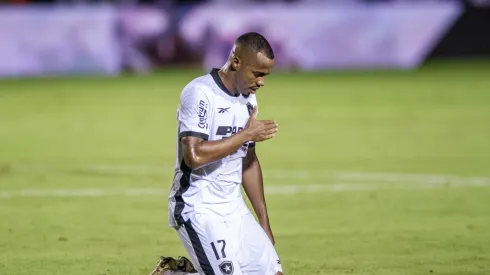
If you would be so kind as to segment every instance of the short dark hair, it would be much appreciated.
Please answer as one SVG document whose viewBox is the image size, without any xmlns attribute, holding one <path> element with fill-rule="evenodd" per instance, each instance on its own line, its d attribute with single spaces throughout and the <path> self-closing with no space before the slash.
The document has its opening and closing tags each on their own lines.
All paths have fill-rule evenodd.
<svg viewBox="0 0 490 275">
<path fill-rule="evenodd" d="M 239 44 L 246 46 L 246 47 L 254 52 L 258 53 L 260 52 L 266 55 L 266 57 L 270 59 L 274 59 L 274 54 L 273 50 L 271 46 L 265 37 L 260 34 L 256 32 L 249 32 L 241 35 L 236 39 L 236 43 Z"/>
</svg>

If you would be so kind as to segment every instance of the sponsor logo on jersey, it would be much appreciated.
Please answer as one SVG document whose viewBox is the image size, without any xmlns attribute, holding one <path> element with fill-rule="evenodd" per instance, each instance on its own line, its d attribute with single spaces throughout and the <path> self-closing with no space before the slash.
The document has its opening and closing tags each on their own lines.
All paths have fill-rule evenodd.
<svg viewBox="0 0 490 275">
<path fill-rule="evenodd" d="M 230 134 L 232 135 L 237 133 L 243 130 L 243 127 L 231 126 L 219 126 L 217 129 L 216 135 L 226 136 Z"/>
<path fill-rule="evenodd" d="M 202 100 L 200 100 L 198 110 L 199 122 L 198 126 L 203 129 L 207 129 L 208 127 L 207 118 L 207 114 L 208 104 Z"/>
<path fill-rule="evenodd" d="M 219 126 L 217 130 L 216 135 L 223 136 L 222 139 L 228 138 L 229 137 L 243 130 L 244 129 L 243 127 L 231 126 Z M 239 150 L 246 152 L 248 149 L 249 145 L 250 144 L 246 143 L 242 145 L 242 146 Z M 237 149 L 237 151 L 235 153 L 239 151 Z"/>
</svg>

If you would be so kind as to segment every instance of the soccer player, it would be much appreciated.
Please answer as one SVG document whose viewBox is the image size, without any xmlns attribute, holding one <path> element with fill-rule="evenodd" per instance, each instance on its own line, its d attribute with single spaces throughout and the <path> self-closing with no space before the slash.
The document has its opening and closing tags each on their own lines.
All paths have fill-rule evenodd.
<svg viewBox="0 0 490 275">
<path fill-rule="evenodd" d="M 193 80 L 185 86 L 181 94 L 178 115 L 177 159 L 173 185 L 168 199 L 170 227 L 175 228 L 190 257 L 191 262 L 200 274 L 249 275 L 282 275 L 282 267 L 274 246 L 274 238 L 270 227 L 264 193 L 261 167 L 256 154 L 256 143 L 273 138 L 279 127 L 273 120 L 258 120 L 256 94 L 263 85 L 265 77 L 271 73 L 274 65 L 274 53 L 268 41 L 258 33 L 250 32 L 242 35 L 237 38 L 227 61 L 221 69 L 213 69 L 210 73 Z M 242 185 L 258 218 L 258 223 L 245 203 L 240 189 Z"/>
</svg>

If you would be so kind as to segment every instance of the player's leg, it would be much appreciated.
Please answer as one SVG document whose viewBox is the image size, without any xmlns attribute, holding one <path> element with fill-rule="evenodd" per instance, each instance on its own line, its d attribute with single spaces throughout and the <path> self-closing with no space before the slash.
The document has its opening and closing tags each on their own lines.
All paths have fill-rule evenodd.
<svg viewBox="0 0 490 275">
<path fill-rule="evenodd" d="M 253 215 L 250 213 L 242 217 L 241 232 L 240 236 L 241 240 L 241 248 L 239 252 L 239 261 L 241 265 L 243 275 L 282 275 L 283 272 L 280 260 L 276 251 L 272 243 L 265 232 L 255 219 Z"/>
<path fill-rule="evenodd" d="M 242 274 L 240 266 L 236 257 L 239 246 L 239 237 L 233 224 L 223 221 L 218 215 L 210 214 L 196 214 L 187 221 L 178 230 L 178 234 L 188 253 L 191 261 L 198 272 L 205 275 L 223 274 L 225 275 L 229 274 L 240 275 Z"/>
</svg>

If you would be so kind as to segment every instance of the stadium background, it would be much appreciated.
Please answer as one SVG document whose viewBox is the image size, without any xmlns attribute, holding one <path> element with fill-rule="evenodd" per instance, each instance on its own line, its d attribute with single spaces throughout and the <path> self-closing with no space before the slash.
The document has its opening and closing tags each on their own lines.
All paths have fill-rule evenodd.
<svg viewBox="0 0 490 275">
<path fill-rule="evenodd" d="M 257 147 L 264 173 L 271 223 L 286 274 L 430 274 L 479 275 L 490 274 L 490 63 L 490 14 L 488 1 L 158 1 L 44 1 L 10 0 L 0 5 L 0 198 L 0 274 L 148 274 L 160 256 L 186 255 L 175 233 L 167 227 L 166 197 L 172 179 L 175 145 L 175 113 L 181 88 L 191 79 L 221 65 L 235 36 L 250 29 L 266 34 L 276 50 L 278 67 L 259 94 L 262 118 L 275 118 L 281 126 L 277 137 Z"/>
</svg>

